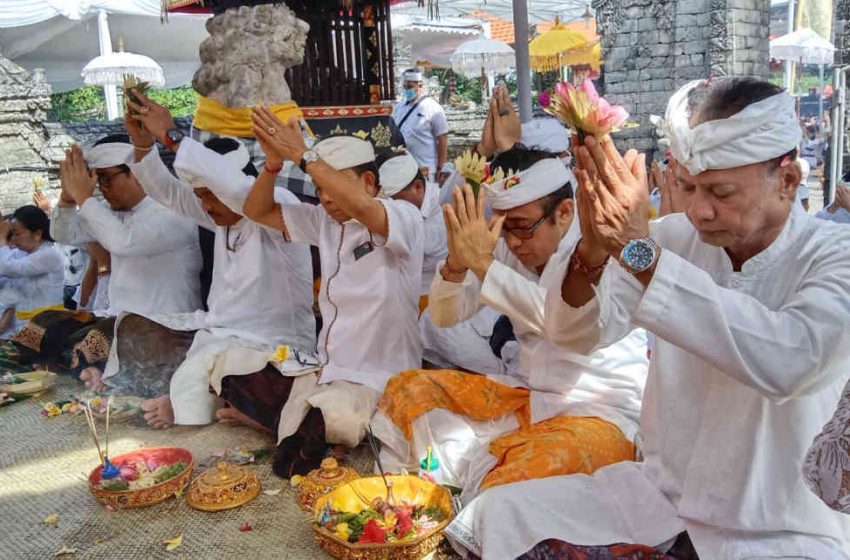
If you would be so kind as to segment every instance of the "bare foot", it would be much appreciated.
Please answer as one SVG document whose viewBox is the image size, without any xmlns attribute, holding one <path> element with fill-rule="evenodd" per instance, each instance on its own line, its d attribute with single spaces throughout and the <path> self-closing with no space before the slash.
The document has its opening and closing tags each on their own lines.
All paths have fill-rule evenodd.
<svg viewBox="0 0 850 560">
<path fill-rule="evenodd" d="M 162 395 L 162 396 L 146 400 L 141 403 L 142 410 L 145 411 L 144 417 L 149 426 L 156 429 L 167 429 L 174 425 L 174 414 L 169 395 Z"/>
<path fill-rule="evenodd" d="M 96 367 L 89 367 L 81 371 L 80 380 L 84 382 L 85 386 L 90 390 L 96 392 L 102 391 L 104 389 L 104 385 L 102 381 L 102 373 L 100 369 Z"/>
<path fill-rule="evenodd" d="M 232 407 L 220 408 L 216 413 L 216 417 L 221 423 L 228 424 L 241 424 L 249 427 L 253 429 L 267 434 L 270 431 L 243 413 Z"/>
</svg>

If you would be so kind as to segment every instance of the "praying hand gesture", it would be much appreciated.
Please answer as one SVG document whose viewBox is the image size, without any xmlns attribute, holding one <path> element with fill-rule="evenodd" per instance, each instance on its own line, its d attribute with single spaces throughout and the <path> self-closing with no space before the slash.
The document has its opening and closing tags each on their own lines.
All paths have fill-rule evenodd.
<svg viewBox="0 0 850 560">
<path fill-rule="evenodd" d="M 490 106 L 482 134 L 482 138 L 477 148 L 478 153 L 488 158 L 497 152 L 509 150 L 520 141 L 521 133 L 521 123 L 512 103 L 506 86 L 497 86 L 490 101 Z"/>
<path fill-rule="evenodd" d="M 482 282 L 494 259 L 493 253 L 499 239 L 505 218 L 504 214 L 496 216 L 488 222 L 485 218 L 483 195 L 475 197 L 469 184 L 465 184 L 462 189 L 456 187 L 453 193 L 453 204 L 444 206 L 444 213 L 449 251 L 443 273 L 443 278 L 449 281 L 461 282 L 466 271 L 471 269 Z"/>
<path fill-rule="evenodd" d="M 632 240 L 647 237 L 649 233 L 648 219 L 649 200 L 644 156 L 630 149 L 622 158 L 608 135 L 600 141 L 588 136 L 583 145 L 577 148 L 578 164 L 576 175 L 580 185 L 581 198 L 586 199 L 579 205 L 583 239 L 586 253 L 597 257 L 607 254 L 618 260 L 623 248 Z"/>
<path fill-rule="evenodd" d="M 299 121 L 294 118 L 285 124 L 270 110 L 266 106 L 255 107 L 252 112 L 253 128 L 255 135 L 261 146 L 271 167 L 278 167 L 286 160 L 299 164 L 302 157 L 307 148 L 304 142 L 303 135 Z"/>
<path fill-rule="evenodd" d="M 51 209 L 51 205 L 49 200 L 42 190 L 36 190 L 33 194 L 33 204 L 47 214 L 49 214 Z"/>
<path fill-rule="evenodd" d="M 169 110 L 153 101 L 135 89 L 130 89 L 139 102 L 134 102 L 129 95 L 126 99 L 128 111 L 125 115 L 125 125 L 132 142 L 137 148 L 147 148 L 152 146 L 154 137 L 165 145 L 168 131 L 176 127 L 174 121 Z"/>
<path fill-rule="evenodd" d="M 78 206 L 82 206 L 85 201 L 92 196 L 97 182 L 97 174 L 88 168 L 81 149 L 78 145 L 73 145 L 66 153 L 66 159 L 60 163 L 60 179 L 62 191 L 62 201 L 66 203 L 72 201 Z"/>
</svg>

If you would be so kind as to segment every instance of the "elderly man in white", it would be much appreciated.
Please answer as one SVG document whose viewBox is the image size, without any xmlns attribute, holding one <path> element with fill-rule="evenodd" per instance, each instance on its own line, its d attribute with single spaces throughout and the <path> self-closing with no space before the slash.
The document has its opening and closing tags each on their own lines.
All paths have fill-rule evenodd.
<svg viewBox="0 0 850 560">
<path fill-rule="evenodd" d="M 639 543 L 665 550 L 677 534 L 686 530 L 700 558 L 735 560 L 766 558 L 850 558 L 850 520 L 828 509 L 804 484 L 801 467 L 811 440 L 829 418 L 847 380 L 850 351 L 846 319 L 850 311 L 850 232 L 807 217 L 794 202 L 801 172 L 793 157 L 800 137 L 793 98 L 773 85 L 745 77 L 689 83 L 671 98 L 666 117 L 677 179 L 686 210 L 649 225 L 644 158 L 631 151 L 621 158 L 610 139 L 587 139 L 578 152 L 577 176 L 586 196 L 578 198 L 583 233 L 561 287 L 550 291 L 547 298 L 547 336 L 575 352 L 586 353 L 615 342 L 637 325 L 657 335 L 641 416 L 645 462 L 612 465 L 581 481 L 565 477 L 525 482 L 483 495 L 474 507 L 483 513 L 471 527 L 487 558 L 516 557 L 550 537 L 577 544 Z M 529 507 L 552 513 L 517 528 L 517 519 L 503 513 Z"/>
</svg>

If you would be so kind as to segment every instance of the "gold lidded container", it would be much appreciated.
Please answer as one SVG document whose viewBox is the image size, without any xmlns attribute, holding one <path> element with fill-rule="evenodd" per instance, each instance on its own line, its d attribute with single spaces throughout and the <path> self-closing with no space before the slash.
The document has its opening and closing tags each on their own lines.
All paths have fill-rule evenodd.
<svg viewBox="0 0 850 560">
<path fill-rule="evenodd" d="M 319 468 L 312 471 L 302 480 L 299 486 L 298 504 L 304 510 L 312 513 L 317 499 L 346 483 L 361 477 L 359 473 L 351 467 L 341 466 L 335 458 L 330 457 L 324 459 Z"/>
<path fill-rule="evenodd" d="M 226 461 L 219 461 L 214 467 L 206 470 L 192 482 L 187 493 L 187 502 L 192 508 L 203 511 L 219 511 L 238 507 L 249 502 L 258 496 L 261 490 L 261 484 L 256 475 L 248 468 L 235 465 Z"/>
</svg>

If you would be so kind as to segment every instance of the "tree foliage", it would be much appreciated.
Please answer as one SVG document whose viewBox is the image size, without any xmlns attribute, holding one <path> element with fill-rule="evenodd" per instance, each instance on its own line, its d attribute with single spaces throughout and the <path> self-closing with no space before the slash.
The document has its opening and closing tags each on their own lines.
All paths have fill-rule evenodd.
<svg viewBox="0 0 850 560">
<path fill-rule="evenodd" d="M 100 120 L 106 120 L 106 105 L 102 87 L 98 86 L 86 86 L 78 89 L 51 95 L 51 110 L 49 116 L 51 120 L 60 121 L 77 121 Z M 193 114 L 198 103 L 198 95 L 189 85 L 172 89 L 153 89 L 149 91 L 149 95 L 152 100 L 168 108 L 174 116 L 184 116 Z M 122 93 L 119 87 L 119 106 L 123 107 Z"/>
</svg>

